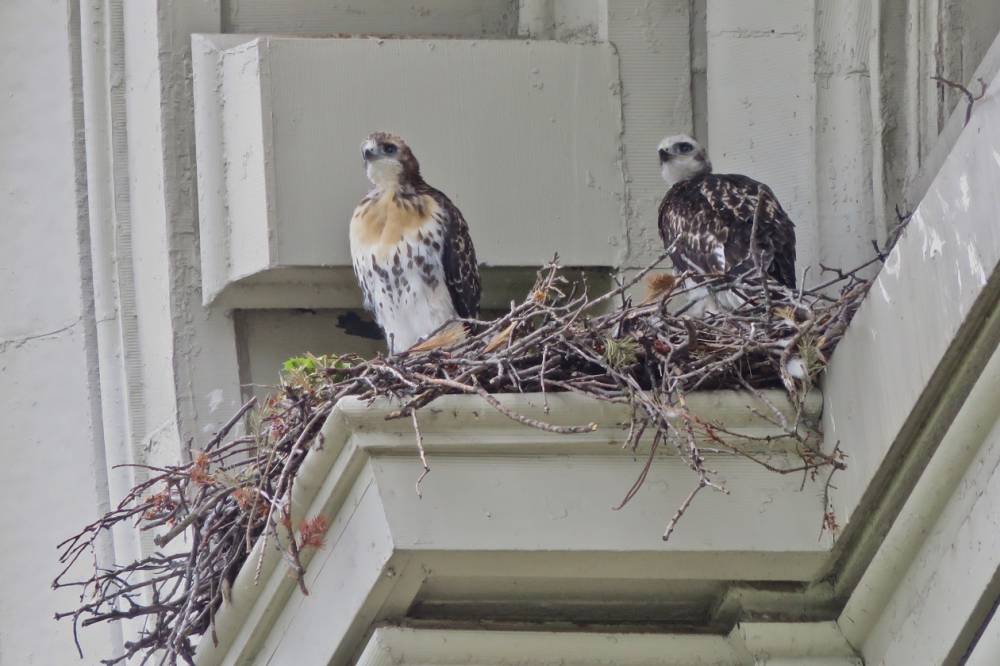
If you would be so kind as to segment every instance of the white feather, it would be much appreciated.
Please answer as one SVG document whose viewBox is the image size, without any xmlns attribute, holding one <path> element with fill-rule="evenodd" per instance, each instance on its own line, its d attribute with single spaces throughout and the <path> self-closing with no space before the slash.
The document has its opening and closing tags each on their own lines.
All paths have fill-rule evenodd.
<svg viewBox="0 0 1000 666">
<path fill-rule="evenodd" d="M 786 364 L 786 372 L 792 377 L 800 380 L 806 377 L 807 371 L 805 364 L 801 358 L 797 357 L 791 357 Z"/>
<path fill-rule="evenodd" d="M 399 176 L 402 172 L 402 165 L 398 160 L 385 158 L 368 162 L 366 168 L 366 175 L 371 182 L 383 190 L 393 190 L 397 185 Z"/>
<path fill-rule="evenodd" d="M 707 172 L 711 172 L 711 164 L 708 160 L 704 150 L 696 140 L 685 134 L 668 136 L 660 142 L 657 151 L 668 151 L 671 155 L 671 159 L 667 161 L 661 161 L 661 175 L 666 184 L 670 187 L 679 182 Z M 694 148 L 689 154 L 679 154 L 676 149 L 676 145 L 680 143 L 688 143 Z"/>
<path fill-rule="evenodd" d="M 452 298 L 447 286 L 439 250 L 419 240 L 415 231 L 406 234 L 395 246 L 376 254 L 363 247 L 355 247 L 353 253 L 356 273 L 362 282 L 370 300 L 367 304 L 385 333 L 392 354 L 406 350 L 450 320 L 457 317 Z M 432 225 L 425 225 L 421 233 L 440 243 L 443 234 Z M 394 273 L 394 257 L 399 254 L 398 275 Z M 388 274 L 385 278 L 375 266 Z"/>
<path fill-rule="evenodd" d="M 687 296 L 692 305 L 687 311 L 690 316 L 700 318 L 710 314 L 718 314 L 732 312 L 741 306 L 744 301 L 734 292 L 727 290 L 714 291 L 705 286 L 700 285 L 688 278 L 683 282 L 683 287 L 687 292 Z"/>
</svg>

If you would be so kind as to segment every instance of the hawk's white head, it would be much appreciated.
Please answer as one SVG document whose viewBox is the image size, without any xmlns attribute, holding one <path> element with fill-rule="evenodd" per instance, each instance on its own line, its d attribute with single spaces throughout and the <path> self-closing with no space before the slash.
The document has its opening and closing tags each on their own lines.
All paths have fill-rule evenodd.
<svg viewBox="0 0 1000 666">
<path fill-rule="evenodd" d="M 387 132 L 375 132 L 368 136 L 362 145 L 361 149 L 367 177 L 377 187 L 383 190 L 393 190 L 417 184 L 420 180 L 419 165 L 410 148 L 402 138 Z"/>
<path fill-rule="evenodd" d="M 658 153 L 661 165 L 661 174 L 669 188 L 678 182 L 711 172 L 712 166 L 703 147 L 694 139 L 686 134 L 668 136 L 658 145 Z"/>
</svg>

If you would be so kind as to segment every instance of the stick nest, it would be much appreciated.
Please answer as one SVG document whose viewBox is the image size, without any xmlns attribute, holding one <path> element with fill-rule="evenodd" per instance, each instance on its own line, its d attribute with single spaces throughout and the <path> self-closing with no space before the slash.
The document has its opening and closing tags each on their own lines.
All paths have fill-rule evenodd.
<svg viewBox="0 0 1000 666">
<path fill-rule="evenodd" d="M 693 318 L 686 278 L 652 273 L 659 261 L 607 293 L 591 298 L 583 283 L 569 283 L 556 261 L 540 270 L 532 291 L 496 321 L 464 321 L 468 334 L 446 347 L 388 357 L 308 356 L 286 362 L 280 389 L 258 407 L 251 400 L 186 463 L 168 467 L 138 466 L 139 482 L 116 508 L 58 546 L 64 569 L 52 585 L 78 589 L 81 605 L 55 617 L 73 619 L 73 628 L 129 619 L 133 639 L 125 643 L 123 653 L 102 662 L 111 665 L 142 656 L 141 663 L 192 663 L 197 642 L 205 633 L 214 641 L 213 620 L 240 568 L 260 565 L 261 554 L 270 547 L 280 550 L 306 594 L 301 556 L 306 549 L 321 547 L 327 524 L 320 516 L 292 525 L 290 500 L 296 474 L 331 410 L 345 397 L 394 399 L 400 406 L 390 417 L 411 418 L 422 468 L 416 488 L 429 470 L 421 442 L 416 412 L 442 394 L 472 393 L 515 421 L 550 432 L 587 432 L 596 425 L 556 426 L 511 411 L 492 395 L 505 392 L 570 392 L 630 406 L 632 416 L 625 435 L 625 449 L 648 448 L 634 486 L 624 490 L 622 506 L 638 492 L 659 446 L 673 446 L 692 473 L 691 493 L 667 520 L 663 538 L 668 539 L 696 495 L 704 489 L 727 492 L 706 463 L 700 442 L 713 442 L 712 452 L 744 456 L 777 473 L 798 472 L 811 479 L 845 467 L 840 449 L 828 447 L 803 413 L 803 404 L 871 284 L 861 274 L 885 255 L 876 247 L 878 256 L 852 272 L 824 269 L 825 282 L 803 290 L 786 289 L 753 270 L 744 275 L 700 275 L 698 290 L 739 302 L 737 309 Z M 688 412 L 684 396 L 694 390 L 723 388 L 751 391 L 767 408 L 758 413 L 795 440 L 801 460 L 793 467 L 776 467 L 741 448 L 723 423 L 707 423 Z M 156 549 L 126 564 L 97 562 L 98 541 L 113 529 L 153 531 Z M 767 401 L 761 388 L 784 387 L 794 407 L 794 419 Z M 836 520 L 828 510 L 822 528 L 836 530 Z M 248 434 L 230 437 L 229 432 L 242 421 Z M 72 577 L 81 567 L 91 571 L 85 578 Z"/>
</svg>

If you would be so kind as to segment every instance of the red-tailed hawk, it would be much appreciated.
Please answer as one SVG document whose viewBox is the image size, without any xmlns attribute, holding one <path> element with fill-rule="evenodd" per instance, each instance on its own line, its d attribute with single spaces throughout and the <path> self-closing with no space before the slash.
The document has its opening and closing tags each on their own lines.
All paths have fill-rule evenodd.
<svg viewBox="0 0 1000 666">
<path fill-rule="evenodd" d="M 388 341 L 390 353 L 398 353 L 406 350 L 453 319 L 474 317 L 478 314 L 481 288 L 477 260 L 466 222 L 458 209 L 447 196 L 427 184 L 421 176 L 418 163 L 407 144 L 395 135 L 378 132 L 370 135 L 361 147 L 367 176 L 374 186 L 354 210 L 350 225 L 350 243 L 354 269 L 363 292 L 364 305 L 374 316 Z"/>
<path fill-rule="evenodd" d="M 740 274 L 756 269 L 755 258 L 752 253 L 751 234 L 759 201 L 761 203 L 755 251 L 760 253 L 761 264 L 769 278 L 789 288 L 795 288 L 795 233 L 793 224 L 768 186 L 746 176 L 731 174 L 714 174 L 704 149 L 693 139 L 685 134 L 665 138 L 658 147 L 662 175 L 669 188 L 659 207 L 659 229 L 662 240 L 670 250 L 675 272 Z M 711 303 L 714 299 L 710 294 L 704 307 L 730 309 L 738 304 L 726 298 L 727 303 Z"/>
</svg>

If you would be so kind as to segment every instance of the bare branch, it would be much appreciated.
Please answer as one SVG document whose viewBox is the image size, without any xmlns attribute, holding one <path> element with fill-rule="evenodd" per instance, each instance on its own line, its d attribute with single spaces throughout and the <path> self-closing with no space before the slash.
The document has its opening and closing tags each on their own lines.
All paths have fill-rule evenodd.
<svg viewBox="0 0 1000 666">
<path fill-rule="evenodd" d="M 940 76 L 932 76 L 931 79 L 935 81 L 940 85 L 946 86 L 959 91 L 965 96 L 967 104 L 964 122 L 964 126 L 968 124 L 971 119 L 974 105 L 985 96 L 987 88 L 987 83 L 981 78 L 976 79 L 980 86 L 980 93 L 974 94 L 963 84 L 946 79 Z"/>
</svg>

